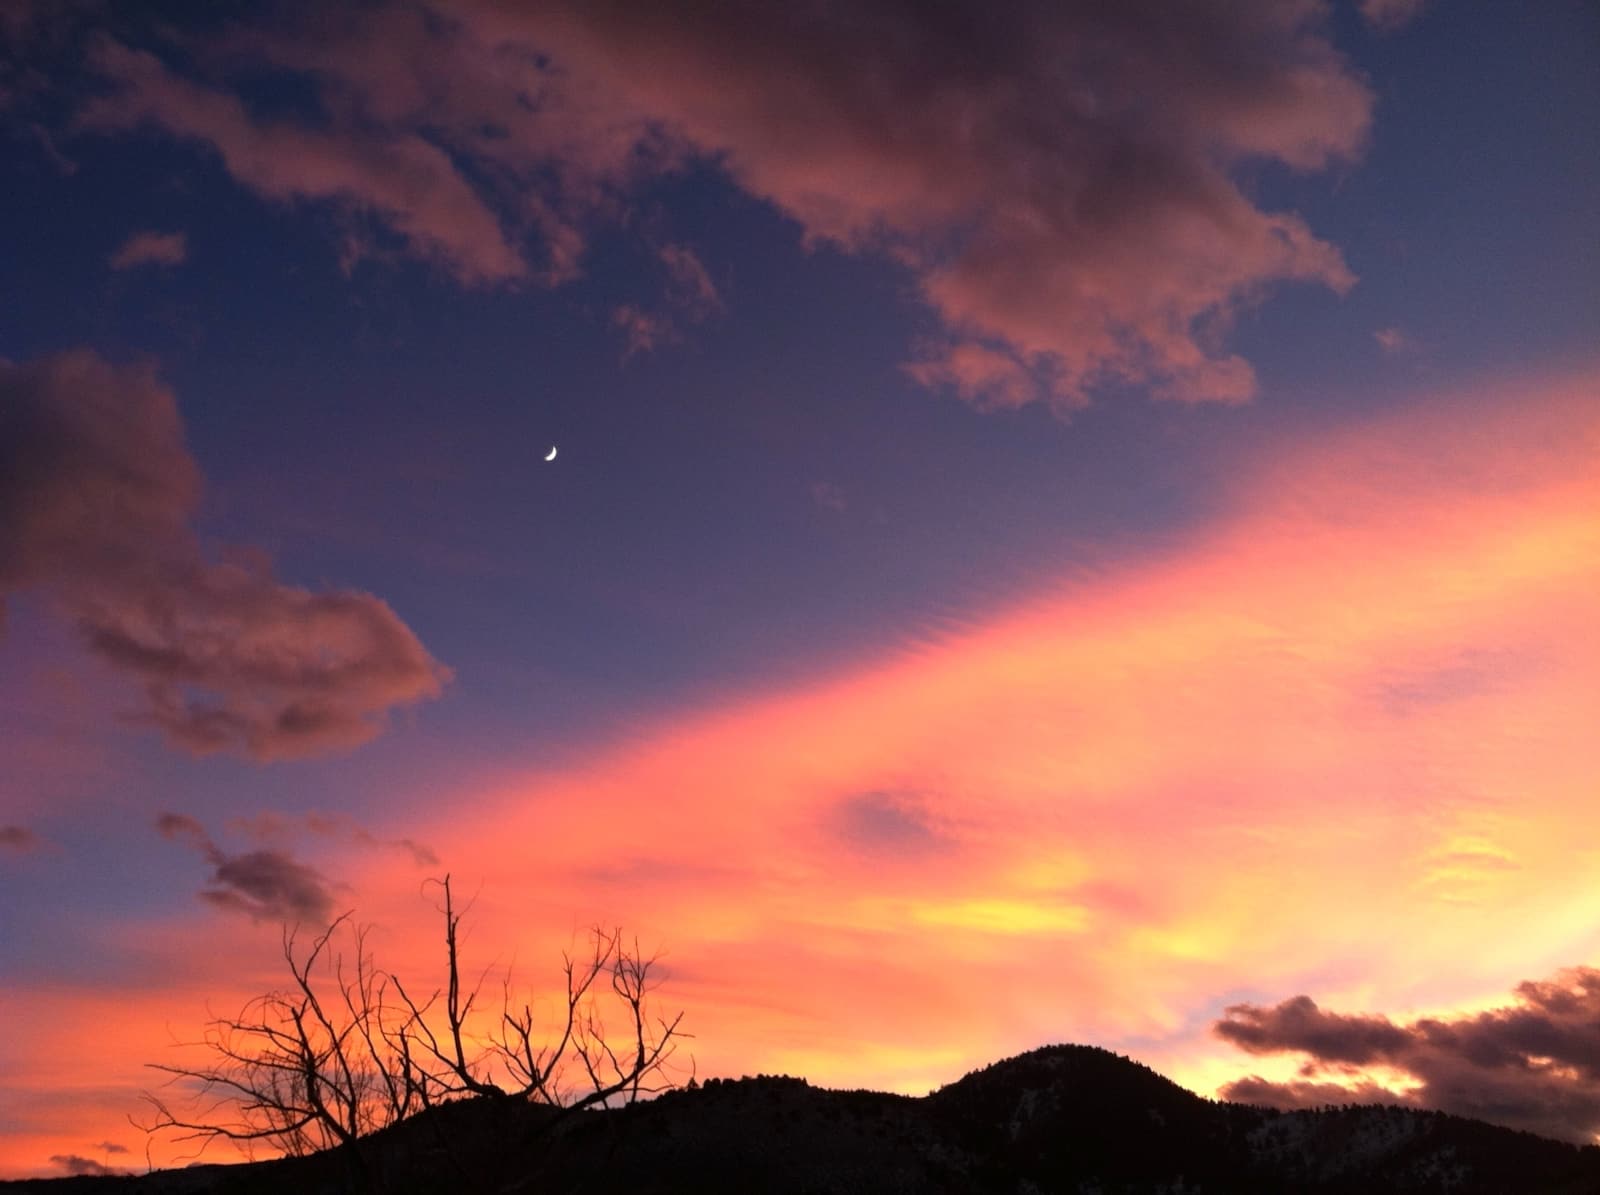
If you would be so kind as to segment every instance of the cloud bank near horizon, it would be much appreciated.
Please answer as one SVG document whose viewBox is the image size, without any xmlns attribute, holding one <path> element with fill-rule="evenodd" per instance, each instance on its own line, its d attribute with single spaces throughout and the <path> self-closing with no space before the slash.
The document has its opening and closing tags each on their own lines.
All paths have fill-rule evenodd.
<svg viewBox="0 0 1600 1195">
<path fill-rule="evenodd" d="M 1586 1144 L 1600 1140 L 1600 969 L 1581 966 L 1566 969 L 1547 980 L 1518 983 L 1509 1004 L 1486 1011 L 1454 1016 L 1422 1017 L 1403 1025 L 1383 1015 L 1338 1014 L 1320 1008 L 1310 996 L 1299 995 L 1272 1006 L 1233 1004 L 1212 1028 L 1218 1037 L 1254 1055 L 1293 1054 L 1305 1059 L 1297 1079 L 1277 1083 L 1253 1074 L 1223 1086 L 1223 1098 L 1284 1108 L 1314 1107 L 1329 1102 L 1384 1102 L 1431 1108 Z M 1376 1066 L 1400 1076 L 1404 1086 L 1370 1078 L 1366 1072 Z"/>
</svg>

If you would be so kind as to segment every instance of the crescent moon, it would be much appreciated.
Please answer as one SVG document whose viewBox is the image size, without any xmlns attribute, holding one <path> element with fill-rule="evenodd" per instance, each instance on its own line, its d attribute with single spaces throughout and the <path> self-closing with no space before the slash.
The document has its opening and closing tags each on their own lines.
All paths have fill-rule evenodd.
<svg viewBox="0 0 1600 1195">
<path fill-rule="evenodd" d="M 556 458 L 557 452 L 557 448 L 553 445 L 549 451 L 548 455 L 543 459 L 548 462 L 552 461 Z"/>
</svg>

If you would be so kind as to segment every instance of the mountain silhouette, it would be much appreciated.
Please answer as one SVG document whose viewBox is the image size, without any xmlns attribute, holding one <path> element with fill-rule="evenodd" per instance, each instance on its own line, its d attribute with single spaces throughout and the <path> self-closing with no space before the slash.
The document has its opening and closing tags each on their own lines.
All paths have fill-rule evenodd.
<svg viewBox="0 0 1600 1195">
<path fill-rule="evenodd" d="M 381 1191 L 391 1195 L 447 1193 L 624 1192 L 633 1195 L 680 1193 L 950 1193 L 963 1192 L 1207 1195 L 1376 1195 L 1449 1191 L 1453 1195 L 1585 1195 L 1600 1194 L 1600 1146 L 1581 1147 L 1442 1113 L 1372 1105 L 1285 1112 L 1203 1099 L 1137 1062 L 1092 1046 L 1048 1046 L 983 1068 L 925 1097 L 821 1089 L 786 1075 L 711 1081 L 634 1106 L 562 1116 L 548 1107 L 474 1099 L 440 1106 L 375 1135 L 365 1143 Z M 207 1165 L 130 1177 L 80 1177 L 0 1183 L 0 1195 L 263 1195 L 282 1192 L 336 1195 L 353 1187 L 338 1156 L 321 1156 L 232 1165 Z"/>
</svg>

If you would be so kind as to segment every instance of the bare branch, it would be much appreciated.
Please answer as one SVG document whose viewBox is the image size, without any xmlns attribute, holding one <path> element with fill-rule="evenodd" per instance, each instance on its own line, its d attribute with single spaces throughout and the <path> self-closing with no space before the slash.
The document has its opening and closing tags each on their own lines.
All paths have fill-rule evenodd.
<svg viewBox="0 0 1600 1195">
<path fill-rule="evenodd" d="M 469 992 L 461 984 L 460 923 L 449 876 L 443 877 L 444 982 L 419 1002 L 398 976 L 378 968 L 368 947 L 368 931 L 345 912 L 302 947 L 296 926 L 283 928 L 282 945 L 290 986 L 252 999 L 233 1017 L 212 1017 L 199 1043 L 209 1054 L 205 1065 L 152 1064 L 190 1105 L 180 1112 L 173 1097 L 145 1094 L 152 1116 L 141 1128 L 205 1146 L 222 1139 L 249 1153 L 257 1145 L 293 1156 L 342 1147 L 358 1189 L 378 1190 L 382 1184 L 362 1146 L 363 1137 L 443 1101 L 471 1097 L 545 1104 L 566 1114 L 658 1092 L 675 1086 L 665 1069 L 682 1037 L 680 1012 L 667 1019 L 650 1010 L 657 961 L 617 929 L 592 928 L 586 951 L 562 954 L 563 989 L 549 1031 L 544 1033 L 533 994 L 517 994 L 509 968 L 502 978 L 499 1016 L 488 1023 L 478 1007 L 487 969 Z M 614 1037 L 607 1028 L 612 1017 L 625 1033 Z"/>
</svg>

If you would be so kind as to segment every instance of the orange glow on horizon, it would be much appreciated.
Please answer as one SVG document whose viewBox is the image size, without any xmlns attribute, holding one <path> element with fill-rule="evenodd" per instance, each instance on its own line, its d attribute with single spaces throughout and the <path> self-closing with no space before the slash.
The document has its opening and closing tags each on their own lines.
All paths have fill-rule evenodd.
<svg viewBox="0 0 1600 1195">
<path fill-rule="evenodd" d="M 1521 402 L 1435 401 L 1286 451 L 1249 472 L 1224 514 L 1180 547 L 1069 583 L 986 622 L 792 692 L 748 696 L 656 726 L 568 771 L 448 795 L 433 822 L 404 828 L 436 849 L 473 905 L 468 962 L 517 961 L 528 977 L 549 973 L 575 928 L 617 920 L 666 949 L 664 1002 L 686 1009 L 700 1074 L 798 1072 L 823 1085 L 922 1091 L 990 1060 L 1049 1041 L 1084 1040 L 1123 1050 L 1201 1092 L 1275 1061 L 1245 1057 L 1207 1032 L 1224 1004 L 1242 999 L 1349 998 L 1394 1015 L 1494 1003 L 1518 981 L 1596 957 L 1599 859 L 1600 641 L 1592 629 L 1600 572 L 1600 378 L 1582 376 L 1523 391 Z M 62 1092 L 88 1075 L 133 1094 L 159 1024 L 199 1025 L 190 976 L 183 986 L 64 1007 L 65 1039 L 8 1045 L 3 1060 Z M 361 915 L 380 924 L 379 952 L 395 969 L 433 971 L 439 936 L 410 871 L 369 853 L 343 871 Z M 86 1110 L 80 1127 L 14 1130 L 1 1139 L 0 1175 L 37 1163 L 41 1150 L 106 1136 Z M 237 930 L 218 915 L 183 927 L 218 942 Z"/>
</svg>

